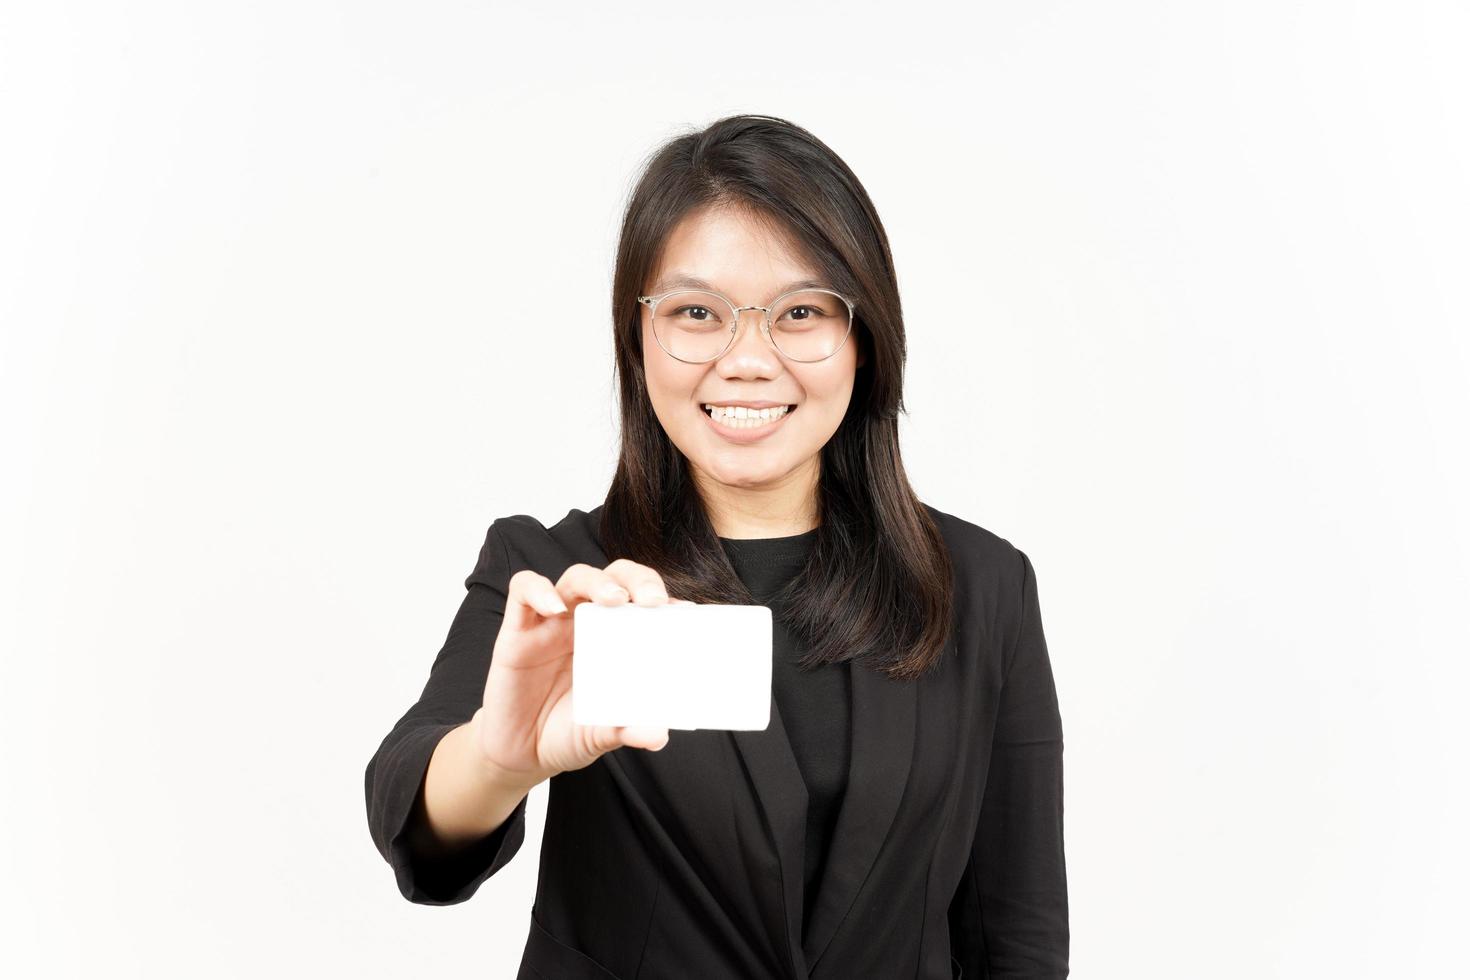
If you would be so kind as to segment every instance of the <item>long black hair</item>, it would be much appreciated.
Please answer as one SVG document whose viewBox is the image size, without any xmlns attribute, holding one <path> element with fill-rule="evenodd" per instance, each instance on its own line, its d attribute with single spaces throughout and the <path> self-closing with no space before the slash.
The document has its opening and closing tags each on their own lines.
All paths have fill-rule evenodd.
<svg viewBox="0 0 1470 980">
<path fill-rule="evenodd" d="M 649 155 L 624 211 L 614 273 L 612 311 L 622 433 L 618 465 L 603 507 L 599 531 L 608 557 L 630 559 L 658 570 L 671 595 L 699 602 L 752 603 L 718 539 L 685 459 L 654 414 L 646 386 L 642 346 L 642 311 L 636 297 L 647 292 L 666 238 L 684 216 L 704 208 L 736 208 L 787 234 L 837 290 L 855 299 L 853 337 L 868 356 L 856 373 L 850 404 L 837 430 L 821 450 L 818 494 L 819 524 L 810 558 L 799 574 L 770 602 L 773 612 L 809 649 L 804 665 L 856 661 L 900 679 L 918 677 L 940 658 L 951 634 L 953 610 L 951 557 L 934 520 L 908 483 L 900 455 L 898 427 L 906 344 L 897 280 L 885 231 L 868 195 L 846 163 L 810 132 L 782 118 L 736 114 L 670 140 Z"/>
</svg>

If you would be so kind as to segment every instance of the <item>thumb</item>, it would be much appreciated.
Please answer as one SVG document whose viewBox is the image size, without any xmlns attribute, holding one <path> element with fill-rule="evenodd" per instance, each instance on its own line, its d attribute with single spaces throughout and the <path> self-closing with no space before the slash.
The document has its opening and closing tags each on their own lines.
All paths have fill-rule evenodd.
<svg viewBox="0 0 1470 980">
<path fill-rule="evenodd" d="M 656 751 L 662 749 L 669 740 L 669 732 L 667 728 L 648 726 L 626 726 L 619 729 L 620 744 Z"/>
</svg>

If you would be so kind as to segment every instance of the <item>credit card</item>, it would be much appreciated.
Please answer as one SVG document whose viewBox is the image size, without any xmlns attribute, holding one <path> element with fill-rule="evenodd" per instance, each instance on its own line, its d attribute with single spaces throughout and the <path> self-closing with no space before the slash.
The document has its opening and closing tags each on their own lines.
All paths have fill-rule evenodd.
<svg viewBox="0 0 1470 980">
<path fill-rule="evenodd" d="M 765 730 L 770 720 L 773 636 L 771 610 L 766 606 L 721 604 L 672 604 L 648 607 L 627 603 L 611 607 L 585 601 L 575 606 L 572 696 L 573 722 L 584 725 L 648 725 L 678 729 Z"/>
</svg>

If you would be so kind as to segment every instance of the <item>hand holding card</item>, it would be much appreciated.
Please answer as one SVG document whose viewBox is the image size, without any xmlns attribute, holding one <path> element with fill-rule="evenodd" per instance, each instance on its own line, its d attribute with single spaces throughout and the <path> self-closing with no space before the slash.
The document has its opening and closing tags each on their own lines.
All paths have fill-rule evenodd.
<svg viewBox="0 0 1470 980">
<path fill-rule="evenodd" d="M 585 607 L 646 609 L 694 605 L 669 596 L 660 576 L 653 568 L 620 558 L 602 569 L 580 562 L 567 567 L 556 582 L 527 567 L 508 577 L 503 617 L 493 649 L 482 704 L 469 724 L 477 769 L 502 785 L 530 788 L 558 773 L 583 768 L 608 751 L 625 746 L 658 751 L 670 738 L 666 726 L 580 725 L 572 720 L 573 610 Z"/>
</svg>

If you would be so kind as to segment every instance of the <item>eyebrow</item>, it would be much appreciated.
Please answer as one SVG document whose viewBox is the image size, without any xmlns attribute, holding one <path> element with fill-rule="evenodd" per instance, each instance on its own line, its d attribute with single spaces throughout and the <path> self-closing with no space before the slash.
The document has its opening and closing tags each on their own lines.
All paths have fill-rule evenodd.
<svg viewBox="0 0 1470 980">
<path fill-rule="evenodd" d="M 651 295 L 657 295 L 673 289 L 688 288 L 707 290 L 724 294 L 723 291 L 705 280 L 696 276 L 682 273 L 676 273 L 652 286 Z M 779 289 L 776 295 L 783 295 L 794 290 L 809 289 L 833 289 L 826 283 L 818 280 L 808 279 L 789 283 Z"/>
</svg>

